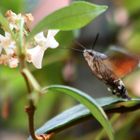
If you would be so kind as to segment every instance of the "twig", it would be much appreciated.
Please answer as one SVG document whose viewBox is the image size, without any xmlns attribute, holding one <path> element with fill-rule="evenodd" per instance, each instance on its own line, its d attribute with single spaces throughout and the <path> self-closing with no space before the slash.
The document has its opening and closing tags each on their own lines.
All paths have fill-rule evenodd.
<svg viewBox="0 0 140 140">
<path fill-rule="evenodd" d="M 42 134 L 38 136 L 35 136 L 39 139 L 37 140 L 50 140 L 54 134 L 55 133 L 51 133 L 49 134 Z"/>
<path fill-rule="evenodd" d="M 35 107 L 33 103 L 33 101 L 30 97 L 28 100 L 29 100 L 29 104 L 25 109 L 27 113 L 28 117 L 29 129 L 30 134 L 33 139 L 33 140 L 37 140 L 37 138 L 35 134 L 34 127 L 34 119 Z M 24 68 L 26 68 L 25 61 L 24 62 L 25 57 L 22 55 L 20 58 L 20 71 L 26 83 L 26 85 L 28 90 L 28 94 L 29 96 L 32 92 L 32 88 L 28 79 L 28 78 L 23 71 Z"/>
<path fill-rule="evenodd" d="M 37 140 L 37 138 L 34 132 L 34 119 L 35 107 L 32 103 L 31 101 L 30 103 L 25 109 L 28 115 L 29 131 L 30 133 L 32 138 L 34 139 L 32 140 Z"/>
<path fill-rule="evenodd" d="M 140 109 L 140 103 L 137 104 L 136 104 L 133 106 L 127 107 L 122 105 L 122 106 L 110 109 L 106 109 L 106 111 L 105 109 L 106 113 L 125 113 L 135 111 L 139 109 Z"/>
</svg>

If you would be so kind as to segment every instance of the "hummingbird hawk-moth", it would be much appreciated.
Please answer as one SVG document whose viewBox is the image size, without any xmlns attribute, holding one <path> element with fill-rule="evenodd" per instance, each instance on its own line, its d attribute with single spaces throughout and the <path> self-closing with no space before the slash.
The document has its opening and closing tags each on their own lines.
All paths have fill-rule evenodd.
<svg viewBox="0 0 140 140">
<path fill-rule="evenodd" d="M 105 83 L 108 87 L 108 88 L 113 94 L 123 98 L 126 99 L 130 100 L 131 99 L 128 95 L 128 93 L 123 82 L 120 78 L 130 72 L 138 65 L 139 61 L 137 58 L 131 55 L 124 51 L 119 51 L 119 49 L 114 50 L 115 53 L 109 56 L 106 55 L 102 53 L 95 51 L 92 49 L 84 49 L 83 54 L 84 57 L 89 66 L 93 73 L 97 78 Z M 97 36 L 96 39 L 97 41 Z"/>
</svg>

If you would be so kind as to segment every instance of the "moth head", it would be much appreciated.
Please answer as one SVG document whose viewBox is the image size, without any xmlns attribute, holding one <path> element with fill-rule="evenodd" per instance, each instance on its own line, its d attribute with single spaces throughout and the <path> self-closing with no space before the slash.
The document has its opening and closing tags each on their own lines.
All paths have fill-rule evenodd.
<svg viewBox="0 0 140 140">
<path fill-rule="evenodd" d="M 84 50 L 83 53 L 84 57 L 86 58 L 86 57 L 93 60 L 94 57 L 95 59 L 95 57 L 99 59 L 103 59 L 101 60 L 107 59 L 107 55 L 104 54 L 93 50 Z"/>
<path fill-rule="evenodd" d="M 92 60 L 93 60 L 94 54 L 93 50 L 89 50 L 85 49 L 83 52 L 83 55 L 84 57 L 87 61 Z"/>
</svg>

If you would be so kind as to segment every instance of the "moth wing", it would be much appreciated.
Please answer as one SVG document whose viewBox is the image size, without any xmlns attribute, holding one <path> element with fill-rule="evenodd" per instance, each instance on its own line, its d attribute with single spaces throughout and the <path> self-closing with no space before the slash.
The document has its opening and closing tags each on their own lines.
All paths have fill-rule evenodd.
<svg viewBox="0 0 140 140">
<path fill-rule="evenodd" d="M 137 57 L 133 55 L 132 55 L 126 51 L 122 49 L 114 48 L 115 47 L 111 48 L 112 49 L 108 51 L 108 58 L 103 60 L 106 65 L 112 69 L 112 70 L 117 76 L 121 78 L 122 77 L 123 77 L 134 70 L 138 65 L 139 64 L 139 60 L 138 57 Z"/>
</svg>

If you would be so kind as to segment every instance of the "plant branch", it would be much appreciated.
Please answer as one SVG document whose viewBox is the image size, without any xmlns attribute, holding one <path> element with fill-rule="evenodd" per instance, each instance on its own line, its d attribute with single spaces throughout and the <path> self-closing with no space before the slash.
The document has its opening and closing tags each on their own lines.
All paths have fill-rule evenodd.
<svg viewBox="0 0 140 140">
<path fill-rule="evenodd" d="M 34 130 L 34 119 L 35 109 L 35 105 L 34 107 L 33 102 L 30 101 L 29 105 L 25 108 L 26 111 L 28 115 L 28 116 L 29 130 L 30 134 L 33 139 L 33 140 L 37 140 Z"/>
<path fill-rule="evenodd" d="M 35 107 L 33 103 L 33 100 L 30 98 L 28 98 L 28 101 L 29 103 L 25 110 L 26 110 L 28 117 L 29 126 L 29 130 L 30 134 L 33 139 L 33 140 L 37 140 L 37 138 L 35 134 L 34 127 L 34 119 Z M 22 55 L 20 57 L 20 71 L 26 83 L 27 88 L 28 92 L 29 97 L 30 96 L 32 92 L 33 89 L 32 89 L 31 85 L 27 76 L 23 71 L 26 67 L 24 59 L 26 58 Z"/>
<path fill-rule="evenodd" d="M 138 110 L 139 108 L 140 110 L 140 103 L 137 104 L 134 104 L 136 105 L 127 107 L 123 105 L 122 105 L 119 107 L 108 109 L 105 110 L 107 114 L 108 113 L 126 113 Z"/>
</svg>

